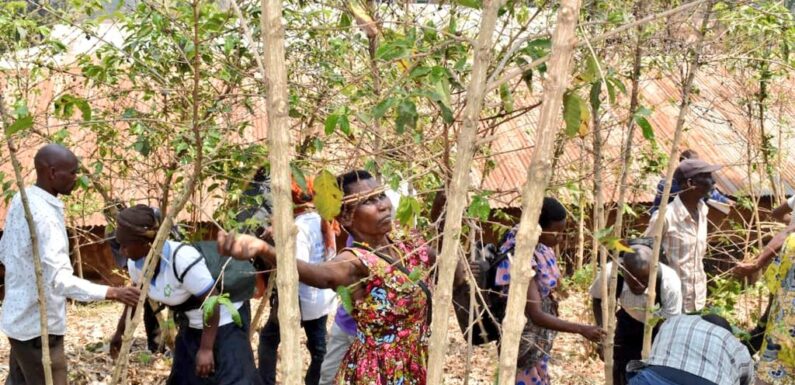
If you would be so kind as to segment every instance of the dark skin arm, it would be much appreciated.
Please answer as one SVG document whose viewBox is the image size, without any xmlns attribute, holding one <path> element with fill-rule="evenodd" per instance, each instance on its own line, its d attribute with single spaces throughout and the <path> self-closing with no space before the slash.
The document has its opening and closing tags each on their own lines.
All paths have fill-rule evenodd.
<svg viewBox="0 0 795 385">
<path fill-rule="evenodd" d="M 115 360 L 118 356 L 118 354 L 122 344 L 122 337 L 125 331 L 125 327 L 126 315 L 129 310 L 130 314 L 134 314 L 136 307 L 132 306 L 125 305 L 122 313 L 117 325 L 116 331 L 111 339 L 110 344 L 110 353 L 111 357 Z"/>
<path fill-rule="evenodd" d="M 343 251 L 333 259 L 322 263 L 312 264 L 301 261 L 296 261 L 299 281 L 307 285 L 323 289 L 335 289 L 340 286 L 349 286 L 356 283 L 368 275 L 369 271 L 359 259 L 351 251 Z M 265 242 L 255 237 L 247 235 L 237 235 L 236 238 L 231 234 L 220 232 L 218 236 L 219 253 L 243 260 L 258 258 L 271 265 L 276 266 L 276 258 L 275 249 Z"/>
<path fill-rule="evenodd" d="M 204 325 L 200 342 L 200 346 L 196 356 L 196 373 L 201 379 L 210 376 L 214 371 L 214 358 L 213 351 L 219 326 L 220 318 L 220 306 L 217 302 L 213 310 L 213 315 L 209 318 L 209 323 Z M 213 290 L 212 293 L 205 294 L 202 303 L 206 300 L 208 296 L 219 294 L 217 290 Z"/>
<path fill-rule="evenodd" d="M 600 342 L 604 336 L 604 332 L 600 327 L 569 322 L 556 317 L 543 311 L 541 307 L 541 296 L 535 279 L 531 279 L 528 287 L 527 298 L 527 302 L 525 308 L 525 314 L 534 324 L 544 328 L 562 332 L 581 334 L 586 338 L 595 342 Z"/>
<path fill-rule="evenodd" d="M 791 225 L 774 236 L 766 245 L 758 257 L 753 262 L 744 262 L 737 265 L 732 271 L 735 276 L 740 277 L 746 277 L 766 267 L 780 250 L 788 236 L 795 231 L 795 225 Z"/>
</svg>

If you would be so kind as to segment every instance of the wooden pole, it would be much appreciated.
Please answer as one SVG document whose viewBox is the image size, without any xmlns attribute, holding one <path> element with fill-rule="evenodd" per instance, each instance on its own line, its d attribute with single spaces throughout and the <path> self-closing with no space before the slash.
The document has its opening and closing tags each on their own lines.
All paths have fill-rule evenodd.
<svg viewBox="0 0 795 385">
<path fill-rule="evenodd" d="M 640 25 L 637 29 L 633 63 L 631 94 L 627 122 L 626 136 L 622 154 L 623 159 L 619 187 L 619 195 L 617 207 L 616 220 L 614 227 L 614 237 L 621 239 L 623 235 L 623 208 L 626 203 L 628 187 L 628 179 L 632 164 L 632 148 L 635 128 L 634 116 L 639 104 L 639 79 L 641 74 L 642 44 L 642 28 Z M 605 359 L 605 372 L 606 384 L 613 384 L 614 355 L 613 353 L 616 328 L 616 321 L 615 314 L 617 306 L 616 298 L 618 265 L 618 251 L 613 251 L 612 259 L 613 263 L 609 273 L 609 282 L 604 302 L 607 302 L 608 314 L 602 318 L 607 331 L 603 345 L 603 355 Z M 643 7 L 643 1 L 638 1 L 635 6 L 637 18 Z"/>
<path fill-rule="evenodd" d="M 654 307 L 656 295 L 656 279 L 651 279 L 657 275 L 659 256 L 661 246 L 663 226 L 670 193 L 671 183 L 678 159 L 675 155 L 677 153 L 685 120 L 688 114 L 691 101 L 690 95 L 695 76 L 701 64 L 700 60 L 702 53 L 707 29 L 715 0 L 708 0 L 706 7 L 706 11 L 699 30 L 699 34 L 688 65 L 687 75 L 683 84 L 681 99 L 673 141 L 669 155 L 668 168 L 660 206 L 652 232 L 654 240 L 653 247 L 653 255 L 649 275 L 647 303 L 646 304 L 647 317 L 651 317 L 651 312 Z M 647 321 L 644 328 L 643 348 L 642 353 L 643 359 L 647 359 L 651 351 L 651 340 L 653 326 Z"/>
<path fill-rule="evenodd" d="M 53 385 L 51 358 L 49 346 L 48 320 L 47 316 L 46 297 L 43 275 L 43 270 L 36 227 L 25 188 L 25 183 L 22 174 L 22 167 L 17 156 L 17 147 L 14 145 L 12 136 L 5 135 L 14 174 L 30 235 L 35 277 L 38 295 L 38 303 L 40 323 L 42 356 L 42 363 L 46 385 Z M 0 117 L 2 118 L 4 135 L 5 134 L 9 124 L 7 117 L 2 93 L 0 91 Z"/>
<path fill-rule="evenodd" d="M 281 21 L 282 13 L 282 2 L 278 0 L 262 0 L 262 29 L 264 53 L 264 66 L 266 70 L 269 159 L 271 165 L 274 206 L 273 225 L 277 259 L 277 267 L 276 281 L 279 298 L 278 317 L 279 321 L 282 353 L 280 363 L 283 378 L 282 383 L 288 385 L 300 385 L 302 381 L 302 362 L 299 343 L 300 315 L 298 299 L 298 275 L 295 257 L 295 235 L 297 230 L 294 223 L 291 193 L 291 181 L 289 160 L 291 147 L 289 130 L 287 70 L 285 60 L 284 28 Z"/>
<path fill-rule="evenodd" d="M 575 31 L 578 20 L 580 5 L 580 0 L 561 0 L 557 16 L 557 22 L 552 38 L 552 49 L 547 77 L 544 82 L 543 101 L 536 133 L 535 148 L 527 174 L 527 180 L 523 188 L 521 221 L 516 237 L 515 253 L 510 273 L 511 280 L 505 317 L 502 328 L 502 343 L 499 361 L 499 385 L 514 385 L 519 344 L 526 319 L 524 312 L 529 281 L 534 276 L 531 261 L 541 230 L 538 220 L 550 173 L 550 156 L 554 140 L 561 124 L 561 115 L 560 111 L 563 95 L 569 84 L 574 48 L 577 41 Z"/>
<path fill-rule="evenodd" d="M 193 162 L 193 171 L 188 173 L 182 190 L 173 202 L 163 219 L 143 266 L 143 275 L 140 285 L 141 294 L 133 315 L 128 312 L 125 322 L 125 329 L 119 354 L 114 365 L 114 369 L 110 384 L 115 385 L 121 383 L 126 383 L 129 351 L 132 344 L 133 335 L 140 319 L 148 293 L 150 282 L 160 258 L 160 253 L 166 240 L 169 236 L 177 214 L 182 210 L 189 199 L 201 175 L 203 163 L 203 139 L 201 135 L 202 118 L 199 114 L 200 86 L 200 73 L 201 55 L 199 54 L 200 44 L 198 33 L 199 27 L 199 3 L 195 0 L 192 4 L 193 12 L 193 37 L 194 46 L 197 51 L 193 59 L 193 77 L 191 124 L 196 156 Z"/>
<path fill-rule="evenodd" d="M 469 175 L 475 148 L 475 139 L 482 107 L 493 45 L 493 38 L 498 12 L 503 0 L 484 0 L 479 33 L 474 46 L 474 58 L 471 79 L 467 89 L 466 104 L 463 123 L 457 142 L 457 156 L 449 189 L 441 252 L 438 259 L 438 282 L 434 292 L 429 352 L 427 384 L 441 384 L 448 343 L 447 334 L 455 268 L 459 259 L 459 241 L 461 236 L 462 218 L 470 182 Z"/>
</svg>

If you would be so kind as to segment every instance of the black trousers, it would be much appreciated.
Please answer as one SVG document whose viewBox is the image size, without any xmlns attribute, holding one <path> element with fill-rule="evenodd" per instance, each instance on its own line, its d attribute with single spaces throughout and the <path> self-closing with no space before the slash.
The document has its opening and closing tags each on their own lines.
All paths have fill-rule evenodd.
<svg viewBox="0 0 795 385">
<path fill-rule="evenodd" d="M 642 348 L 644 329 L 644 323 L 637 321 L 621 308 L 616 314 L 616 327 L 614 341 L 614 348 L 613 385 L 628 385 L 626 367 L 631 360 L 640 360 L 642 356 Z M 653 329 L 653 335 L 655 337 L 660 325 Z"/>
<path fill-rule="evenodd" d="M 259 372 L 264 385 L 275 385 L 277 358 L 277 352 L 280 342 L 279 325 L 275 310 L 272 311 L 266 324 L 260 331 L 259 346 L 258 350 L 259 356 Z M 327 315 L 315 320 L 302 321 L 301 325 L 305 332 L 307 337 L 306 345 L 310 353 L 311 359 L 309 367 L 306 372 L 305 381 L 305 385 L 318 385 L 320 378 L 322 363 L 326 353 L 326 342 L 327 331 L 326 327 L 327 319 Z"/>
<path fill-rule="evenodd" d="M 175 341 L 174 358 L 171 372 L 167 381 L 167 385 L 262 385 L 254 365 L 254 360 L 248 337 L 248 332 L 250 325 L 250 306 L 247 301 L 239 310 L 244 326 L 239 327 L 233 323 L 221 326 L 218 331 L 214 348 L 215 373 L 207 378 L 201 378 L 196 375 L 196 362 L 195 358 L 200 346 L 202 330 L 190 328 L 184 318 L 178 320 L 179 326 L 179 331 Z"/>
<path fill-rule="evenodd" d="M 9 338 L 10 345 L 9 364 L 9 373 L 4 385 L 40 385 L 45 383 L 44 376 L 44 371 L 42 363 L 42 353 L 41 336 L 25 342 Z M 67 363 L 64 350 L 64 336 L 50 335 L 48 340 L 49 344 L 51 363 L 51 367 L 54 385 L 67 385 Z"/>
</svg>

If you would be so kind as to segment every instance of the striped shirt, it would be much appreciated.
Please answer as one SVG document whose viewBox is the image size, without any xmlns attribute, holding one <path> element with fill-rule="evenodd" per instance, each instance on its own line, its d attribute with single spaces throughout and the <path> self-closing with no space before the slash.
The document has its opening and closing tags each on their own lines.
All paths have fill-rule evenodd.
<svg viewBox="0 0 795 385">
<path fill-rule="evenodd" d="M 660 299 L 660 308 L 655 311 L 653 315 L 666 319 L 681 314 L 682 303 L 681 284 L 679 279 L 675 271 L 669 267 L 661 263 L 659 266 L 662 276 L 662 288 L 656 288 L 657 295 Z M 639 295 L 635 294 L 630 290 L 629 285 L 625 282 L 618 300 L 621 307 L 630 316 L 637 321 L 644 322 L 646 318 L 646 310 L 647 293 L 648 289 Z M 599 272 L 590 289 L 590 295 L 596 299 L 602 299 L 601 285 L 606 276 L 609 276 L 613 263 L 609 262 L 604 270 Z"/>
<path fill-rule="evenodd" d="M 698 315 L 680 315 L 665 321 L 662 325 L 653 345 L 650 357 L 644 363 L 648 365 L 662 366 L 680 370 L 713 382 L 718 385 L 745 385 L 754 383 L 754 365 L 747 348 L 727 330 L 704 320 Z M 629 370 L 635 365 L 630 364 Z"/>
<path fill-rule="evenodd" d="M 695 221 L 678 195 L 666 210 L 662 236 L 662 245 L 667 257 L 666 264 L 678 273 L 682 286 L 683 312 L 692 312 L 701 310 L 706 305 L 707 285 L 707 279 L 703 261 L 707 248 L 708 206 L 702 201 L 698 202 L 698 222 Z M 656 211 L 652 216 L 644 236 L 652 236 L 653 228 L 660 211 Z"/>
</svg>

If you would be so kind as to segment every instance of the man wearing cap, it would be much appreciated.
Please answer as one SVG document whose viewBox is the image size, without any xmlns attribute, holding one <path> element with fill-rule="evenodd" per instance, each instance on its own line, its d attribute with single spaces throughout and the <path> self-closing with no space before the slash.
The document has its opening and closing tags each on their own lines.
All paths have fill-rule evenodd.
<svg viewBox="0 0 795 385">
<path fill-rule="evenodd" d="M 703 200 L 712 192 L 715 183 L 711 174 L 722 167 L 709 164 L 699 159 L 686 159 L 681 162 L 674 174 L 674 178 L 681 188 L 680 192 L 667 208 L 663 224 L 662 239 L 662 246 L 667 257 L 665 262 L 677 273 L 681 281 L 683 302 L 683 311 L 687 313 L 701 310 L 706 305 L 707 279 L 704 269 L 703 260 L 707 247 L 707 220 L 708 208 Z M 651 218 L 645 236 L 651 236 L 660 211 L 656 211 Z"/>
<path fill-rule="evenodd" d="M 730 207 L 734 205 L 733 201 L 716 189 L 713 189 L 709 197 L 704 198 L 705 202 L 717 209 L 727 215 Z M 654 200 L 650 209 L 651 214 L 658 210 L 662 200 L 663 191 L 665 186 L 665 178 L 662 178 L 658 183 Z M 699 155 L 696 151 L 689 149 L 680 152 L 679 162 L 688 159 L 700 159 Z M 680 191 L 681 188 L 675 178 L 671 184 L 669 201 L 669 204 Z"/>
</svg>

